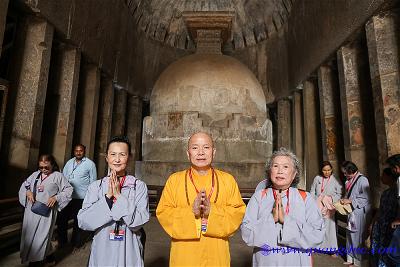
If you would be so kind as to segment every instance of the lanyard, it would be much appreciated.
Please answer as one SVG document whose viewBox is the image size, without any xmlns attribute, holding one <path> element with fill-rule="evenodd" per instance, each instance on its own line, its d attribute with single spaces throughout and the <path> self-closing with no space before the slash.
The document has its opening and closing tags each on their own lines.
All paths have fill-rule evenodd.
<svg viewBox="0 0 400 267">
<path fill-rule="evenodd" d="M 126 179 L 126 175 L 124 176 L 120 179 L 119 185 L 120 187 L 120 194 L 122 194 L 122 188 Z M 117 199 L 114 197 L 112 198 L 113 202 L 114 203 L 115 203 Z"/>
<path fill-rule="evenodd" d="M 209 194 L 208 199 L 210 199 L 212 195 L 213 194 L 215 181 L 214 180 L 214 170 L 215 169 L 211 168 L 212 174 L 212 187 Z M 195 189 L 197 194 L 199 193 L 199 191 L 194 183 L 192 175 L 192 171 L 190 167 L 189 172 L 189 176 L 192 183 Z"/>
<path fill-rule="evenodd" d="M 79 164 L 78 162 L 77 164 L 75 159 L 73 162 L 73 169 L 71 173 L 71 174 L 76 170 L 79 165 L 80 167 L 80 163 L 81 165 L 83 159 L 82 158 L 79 162 Z M 75 166 L 75 162 L 76 164 Z"/>
<path fill-rule="evenodd" d="M 285 210 L 286 216 L 289 212 L 289 205 L 290 207 L 289 200 L 289 187 L 286 192 L 287 200 L 286 208 Z M 276 191 L 272 188 L 274 199 L 275 201 L 277 196 L 277 195 Z"/>
<path fill-rule="evenodd" d="M 41 178 L 41 185 L 43 181 L 49 177 L 51 173 L 47 175 L 43 178 L 41 173 L 40 180 Z"/>
<path fill-rule="evenodd" d="M 114 234 L 118 235 L 119 233 L 119 229 L 122 223 L 121 220 L 120 220 L 116 221 L 116 222 L 114 230 Z M 121 191 L 123 186 L 126 179 L 126 175 L 121 178 L 119 183 L 120 187 L 120 194 L 122 194 L 122 192 Z M 114 196 L 113 201 L 113 203 L 115 203 L 117 199 Z"/>
<path fill-rule="evenodd" d="M 121 190 L 123 186 L 126 179 L 126 175 L 124 176 L 120 179 L 120 190 Z"/>
<path fill-rule="evenodd" d="M 321 193 L 322 194 L 324 192 L 325 188 L 325 186 L 327 186 L 331 177 L 330 175 L 327 179 L 327 181 L 324 187 L 324 182 L 325 178 L 323 176 L 322 178 Z"/>
<path fill-rule="evenodd" d="M 355 176 L 354 174 L 354 177 L 347 181 L 346 184 L 346 193 L 348 193 L 352 186 L 354 184 L 358 177 L 358 171 Z"/>
</svg>

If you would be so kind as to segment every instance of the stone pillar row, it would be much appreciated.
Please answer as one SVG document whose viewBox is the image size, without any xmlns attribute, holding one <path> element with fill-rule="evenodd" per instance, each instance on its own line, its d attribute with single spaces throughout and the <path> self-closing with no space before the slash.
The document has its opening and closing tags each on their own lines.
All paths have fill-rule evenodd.
<svg viewBox="0 0 400 267">
<path fill-rule="evenodd" d="M 40 18 L 28 16 L 23 22 L 19 36 L 24 36 L 16 39 L 16 47 L 21 51 L 13 64 L 12 75 L 15 82 L 10 86 L 13 93 L 8 104 L 8 111 L 11 116 L 10 125 L 7 131 L 7 146 L 3 149 L 2 156 L 7 162 L 3 164 L 6 169 L 1 178 L 2 192 L 12 193 L 17 191 L 21 183 L 33 170 L 37 169 L 37 160 L 39 153 L 49 152 L 54 155 L 61 168 L 72 155 L 72 148 L 75 143 L 83 143 L 86 147 L 86 155 L 97 163 L 99 177 L 106 173 L 105 151 L 107 143 L 111 136 L 125 134 L 131 139 L 133 156 L 129 168 L 134 174 L 134 161 L 139 159 L 141 137 L 142 101 L 140 97 L 128 94 L 127 90 L 115 90 L 112 79 L 101 75 L 100 67 L 83 61 L 80 50 L 67 44 L 59 43 L 56 48 L 52 50 L 54 30 L 53 26 L 46 21 Z M 2 45 L 8 1 L 1 1 L 0 8 L 0 43 Z M 46 95 L 59 103 L 50 109 L 55 115 L 50 117 L 56 121 L 44 121 L 44 113 L 46 101 Z M 47 138 L 43 139 L 42 131 L 47 131 Z M 45 146 L 41 146 L 41 142 L 48 142 Z M 49 72 L 52 76 L 49 83 Z M 47 151 L 40 151 L 41 147 Z"/>
<path fill-rule="evenodd" d="M 302 84 L 302 90 L 293 91 L 291 103 L 288 99 L 281 99 L 277 101 L 277 145 L 292 148 L 300 159 L 303 159 L 306 189 L 308 190 L 314 176 L 319 173 L 319 165 L 321 160 L 329 160 L 338 174 L 339 170 L 339 163 L 345 159 L 355 162 L 361 171 L 371 178 L 370 183 L 379 190 L 379 176 L 387 157 L 400 152 L 400 82 L 399 41 L 397 37 L 400 25 L 400 19 L 398 10 L 392 10 L 380 14 L 371 18 L 365 25 L 366 41 L 362 38 L 348 43 L 339 48 L 334 59 L 318 68 L 317 73 L 318 85 L 315 81 L 315 77 L 311 77 Z M 322 159 L 318 160 L 321 153 Z M 288 131 L 292 124 L 292 130 Z M 318 151 L 322 147 L 322 153 Z"/>
<path fill-rule="evenodd" d="M 400 46 L 398 38 L 399 28 L 399 10 L 394 11 L 389 11 L 373 17 L 366 23 L 365 27 L 367 40 L 373 98 L 376 128 L 376 133 L 378 144 L 379 163 L 382 165 L 387 157 L 400 152 L 400 90 L 400 69 L 399 54 Z"/>
<path fill-rule="evenodd" d="M 337 73 L 336 69 L 331 65 L 323 65 L 319 67 L 318 72 L 319 99 L 320 103 L 320 115 L 323 159 L 331 162 L 335 174 L 338 175 L 340 171 L 339 168 L 339 163 L 342 159 L 340 156 L 340 148 L 342 144 L 340 136 L 341 134 L 341 128 L 339 94 L 339 89 Z"/>
</svg>

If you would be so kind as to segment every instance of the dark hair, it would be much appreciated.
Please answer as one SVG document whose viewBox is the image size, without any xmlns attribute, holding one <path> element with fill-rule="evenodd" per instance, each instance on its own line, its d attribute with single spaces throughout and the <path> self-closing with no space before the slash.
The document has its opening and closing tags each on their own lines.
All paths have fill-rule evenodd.
<svg viewBox="0 0 400 267">
<path fill-rule="evenodd" d="M 120 136 L 115 136 L 113 137 L 108 141 L 107 146 L 106 153 L 108 153 L 109 148 L 110 144 L 115 143 L 123 143 L 127 144 L 128 148 L 128 151 L 130 155 L 131 153 L 131 144 L 127 136 L 122 136 L 122 135 Z"/>
<path fill-rule="evenodd" d="M 353 174 L 357 172 L 358 170 L 358 168 L 355 163 L 354 163 L 350 161 L 345 161 L 341 164 L 341 168 L 345 171 L 344 172 L 348 174 Z"/>
<path fill-rule="evenodd" d="M 382 174 L 387 176 L 393 178 L 393 180 L 397 180 L 397 177 L 393 172 L 391 168 L 388 167 L 386 168 L 382 171 Z"/>
<path fill-rule="evenodd" d="M 82 144 L 79 143 L 79 144 L 74 145 L 74 149 L 77 147 L 82 147 L 85 152 L 86 150 L 86 146 Z"/>
<path fill-rule="evenodd" d="M 333 168 L 333 167 L 329 161 L 323 161 L 321 165 L 321 172 L 322 170 L 325 166 L 330 166 L 332 170 Z"/>
<path fill-rule="evenodd" d="M 276 157 L 280 156 L 284 156 L 290 158 L 293 164 L 294 169 L 296 170 L 296 174 L 294 179 L 292 182 L 291 187 L 297 187 L 298 183 L 299 183 L 302 171 L 302 167 L 300 162 L 295 154 L 291 151 L 285 148 L 282 147 L 278 150 L 273 152 L 273 153 L 269 161 L 266 165 L 266 170 L 268 178 L 267 187 L 269 187 L 272 185 L 270 177 L 270 174 L 272 167 L 273 162 Z"/>
<path fill-rule="evenodd" d="M 52 172 L 57 171 L 59 171 L 59 167 L 53 155 L 47 154 L 43 154 L 38 157 L 38 162 L 42 161 L 46 161 L 50 162 L 52 170 Z"/>
<path fill-rule="evenodd" d="M 392 168 L 398 166 L 400 167 L 400 154 L 396 154 L 391 156 L 386 160 L 386 163 L 392 167 Z"/>
</svg>

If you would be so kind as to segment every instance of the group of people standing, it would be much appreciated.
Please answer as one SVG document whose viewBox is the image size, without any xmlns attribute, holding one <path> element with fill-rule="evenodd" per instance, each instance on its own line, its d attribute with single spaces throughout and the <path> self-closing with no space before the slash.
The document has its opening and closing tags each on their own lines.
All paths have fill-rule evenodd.
<svg viewBox="0 0 400 267">
<path fill-rule="evenodd" d="M 347 179 L 343 197 L 341 182 L 333 176 L 331 163 L 327 162 L 322 165 L 322 175 L 315 178 L 310 193 L 296 188 L 302 172 L 300 162 L 293 153 L 283 148 L 273 153 L 267 165 L 267 179 L 258 185 L 246 208 L 241 196 L 237 183 L 232 175 L 211 167 L 216 151 L 212 138 L 208 133 L 199 132 L 192 135 L 188 141 L 187 155 L 191 165 L 188 169 L 172 174 L 167 180 L 156 211 L 157 218 L 163 228 L 171 238 L 170 266 L 230 266 L 229 238 L 240 228 L 242 237 L 247 245 L 253 247 L 253 266 L 312 266 L 311 249 L 321 247 L 337 248 L 334 204 L 339 201 L 342 205 L 350 204 L 352 208 L 348 221 L 356 226 L 349 229 L 347 245 L 355 247 L 362 245 L 363 235 L 371 205 L 370 201 L 368 179 L 360 173 L 353 162 L 342 163 L 342 170 Z M 50 241 L 58 212 L 65 208 L 59 218 L 58 234 L 60 244 L 67 243 L 65 222 L 76 216 L 77 221 L 74 226 L 73 243 L 79 245 L 80 229 L 94 232 L 88 266 L 143 266 L 143 226 L 150 218 L 146 184 L 126 172 L 131 148 L 127 138 L 119 136 L 111 139 L 107 145 L 106 158 L 110 173 L 97 181 L 94 163 L 84 157 L 84 146 L 75 147 L 74 152 L 75 157 L 69 161 L 61 174 L 53 157 L 49 154 L 39 157 L 39 170 L 35 172 L 22 184 L 19 194 L 20 202 L 25 208 L 21 245 L 21 258 L 23 263 L 40 264 L 52 251 Z M 349 253 L 347 260 L 348 264 L 360 265 L 359 255 Z M 41 214 L 33 207 L 37 201 L 50 210 L 49 214 Z M 77 177 L 88 177 L 83 181 Z"/>
<path fill-rule="evenodd" d="M 346 161 L 341 164 L 341 171 L 345 178 L 345 187 L 343 191 L 341 179 L 336 178 L 333 174 L 333 166 L 325 160 L 322 164 L 321 175 L 316 176 L 312 185 L 310 192 L 316 199 L 325 222 L 326 230 L 324 240 L 320 247 L 328 250 L 335 257 L 343 252 L 338 248 L 337 237 L 337 229 L 335 221 L 335 214 L 336 210 L 335 203 L 339 203 L 343 205 L 350 205 L 350 211 L 348 211 L 346 233 L 346 247 L 345 251 L 347 256 L 345 265 L 356 266 L 365 266 L 367 260 L 370 260 L 371 266 L 387 267 L 394 266 L 400 266 L 399 259 L 395 257 L 396 251 L 400 249 L 400 242 L 391 242 L 394 237 L 394 231 L 400 223 L 400 204 L 399 191 L 397 187 L 400 174 L 400 154 L 396 154 L 388 158 L 386 163 L 389 167 L 384 168 L 381 178 L 382 184 L 390 186 L 381 194 L 380 206 L 372 221 L 372 202 L 370 192 L 370 187 L 368 179 L 361 173 L 353 162 Z"/>
</svg>

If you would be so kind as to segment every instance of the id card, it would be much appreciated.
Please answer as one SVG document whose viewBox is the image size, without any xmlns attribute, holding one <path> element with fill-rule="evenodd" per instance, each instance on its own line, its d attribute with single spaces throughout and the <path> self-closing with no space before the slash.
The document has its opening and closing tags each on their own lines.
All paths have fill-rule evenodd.
<svg viewBox="0 0 400 267">
<path fill-rule="evenodd" d="M 116 233 L 115 234 L 114 230 L 111 230 L 109 234 L 109 240 L 114 241 L 122 241 L 124 240 L 124 236 L 125 232 L 124 230 L 120 230 Z"/>
<path fill-rule="evenodd" d="M 44 191 L 44 187 L 45 186 L 41 185 L 39 186 L 38 187 L 38 192 L 43 192 Z"/>
<path fill-rule="evenodd" d="M 206 218 L 202 218 L 201 221 L 201 230 L 204 234 L 207 230 L 207 228 L 208 220 Z"/>
</svg>

